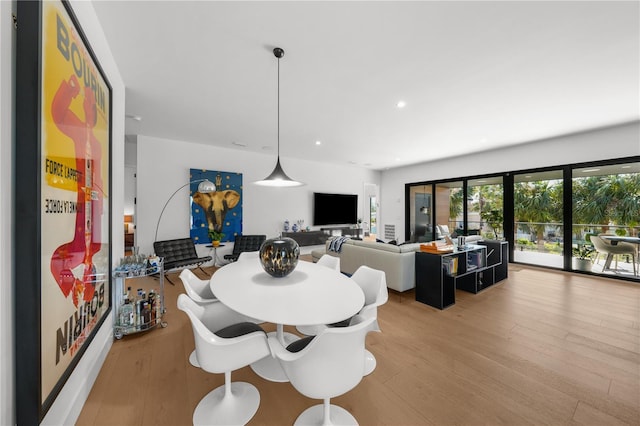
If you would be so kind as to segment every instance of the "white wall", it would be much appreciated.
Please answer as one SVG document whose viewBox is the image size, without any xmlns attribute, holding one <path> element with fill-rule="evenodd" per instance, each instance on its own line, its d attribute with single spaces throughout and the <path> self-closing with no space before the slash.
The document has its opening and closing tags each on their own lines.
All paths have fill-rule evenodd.
<svg viewBox="0 0 640 426">
<path fill-rule="evenodd" d="M 189 180 L 190 168 L 236 172 L 243 173 L 243 234 L 265 234 L 270 238 L 280 233 L 284 220 L 304 220 L 306 225 L 312 225 L 312 192 L 350 193 L 359 195 L 359 214 L 361 217 L 364 183 L 380 183 L 380 173 L 355 167 L 329 165 L 311 161 L 297 160 L 281 157 L 282 167 L 291 178 L 305 182 L 305 186 L 294 188 L 273 188 L 257 186 L 251 183 L 269 175 L 275 165 L 276 158 L 274 154 L 267 155 L 232 149 L 217 148 L 205 145 L 150 137 L 139 135 L 137 141 L 137 243 L 142 253 L 151 253 L 155 230 L 161 209 L 171 194 Z M 158 240 L 189 237 L 189 187 L 182 189 L 171 201 L 164 212 L 158 234 Z"/>
<path fill-rule="evenodd" d="M 0 210 L 0 315 L 0 342 L 2 350 L 0 356 L 0 424 L 5 425 L 15 424 L 15 386 L 13 350 L 13 290 L 14 272 L 12 268 L 12 212 L 13 208 L 12 183 L 13 170 L 12 153 L 15 130 L 13 126 L 13 104 L 15 37 L 11 16 L 16 3 L 7 1 L 0 1 L 0 195 L 3 204 Z M 112 157 L 113 195 L 111 200 L 114 214 L 113 236 L 112 255 L 117 260 L 123 250 L 124 243 L 122 234 L 124 142 L 124 85 L 105 39 L 91 3 L 78 0 L 73 0 L 71 4 L 90 43 L 113 89 Z M 74 424 L 112 343 L 112 319 L 108 317 L 43 420 L 43 424 Z"/>
<path fill-rule="evenodd" d="M 125 215 L 135 215 L 135 181 L 136 167 L 127 165 L 124 170 L 124 180 L 125 184 L 124 191 L 124 211 L 123 209 Z"/>
<path fill-rule="evenodd" d="M 136 194 L 135 193 L 136 154 L 137 149 L 136 146 L 135 137 L 127 136 L 125 138 L 125 160 L 124 183 L 125 181 L 124 190 L 124 215 L 131 215 L 135 214 L 135 207 L 134 203 Z"/>
<path fill-rule="evenodd" d="M 408 183 L 522 170 L 526 169 L 627 157 L 640 155 L 640 122 L 628 124 L 548 139 L 503 149 L 488 151 L 480 153 L 390 170 L 383 171 L 381 188 L 382 212 L 381 224 L 395 224 L 400 241 L 404 240 L 405 214 L 404 185 Z"/>
<path fill-rule="evenodd" d="M 13 346 L 13 322 L 12 253 L 11 246 L 13 215 L 12 176 L 13 106 L 13 61 L 15 50 L 15 32 L 10 18 L 14 9 L 14 2 L 0 1 L 0 197 L 1 201 L 0 212 L 0 275 L 0 350 L 0 425 L 15 424 L 15 415 L 14 396 L 15 392 L 13 370 L 14 361 Z"/>
</svg>

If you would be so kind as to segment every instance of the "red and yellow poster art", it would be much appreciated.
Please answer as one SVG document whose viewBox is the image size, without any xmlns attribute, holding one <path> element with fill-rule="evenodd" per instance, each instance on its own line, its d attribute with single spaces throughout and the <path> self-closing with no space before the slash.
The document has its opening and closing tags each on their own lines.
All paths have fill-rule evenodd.
<svg viewBox="0 0 640 426">
<path fill-rule="evenodd" d="M 109 286 L 110 279 L 109 248 L 109 197 L 110 89 L 62 3 L 44 0 L 42 6 L 41 179 L 41 355 L 41 399 L 46 400 L 81 350 L 101 319 L 109 310 L 110 301 Z"/>
</svg>

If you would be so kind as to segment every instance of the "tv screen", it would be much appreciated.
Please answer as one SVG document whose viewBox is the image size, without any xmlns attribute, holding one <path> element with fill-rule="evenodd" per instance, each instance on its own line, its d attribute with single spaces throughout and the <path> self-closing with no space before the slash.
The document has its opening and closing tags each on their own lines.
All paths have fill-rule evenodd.
<svg viewBox="0 0 640 426">
<path fill-rule="evenodd" d="M 314 198 L 313 215 L 314 225 L 330 225 L 355 224 L 357 220 L 357 208 L 358 196 L 354 194 L 340 194 L 314 193 Z"/>
</svg>

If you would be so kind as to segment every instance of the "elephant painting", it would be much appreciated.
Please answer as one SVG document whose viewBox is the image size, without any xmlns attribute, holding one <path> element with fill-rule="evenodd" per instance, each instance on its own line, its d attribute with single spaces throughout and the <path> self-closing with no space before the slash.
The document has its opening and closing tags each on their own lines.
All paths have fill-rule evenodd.
<svg viewBox="0 0 640 426">
<path fill-rule="evenodd" d="M 196 192 L 193 196 L 193 201 L 203 208 L 208 224 L 208 229 L 210 230 L 222 231 L 222 229 L 227 212 L 235 207 L 240 201 L 241 197 L 239 193 L 233 190 L 225 190 L 211 193 L 204 193 Z"/>
</svg>

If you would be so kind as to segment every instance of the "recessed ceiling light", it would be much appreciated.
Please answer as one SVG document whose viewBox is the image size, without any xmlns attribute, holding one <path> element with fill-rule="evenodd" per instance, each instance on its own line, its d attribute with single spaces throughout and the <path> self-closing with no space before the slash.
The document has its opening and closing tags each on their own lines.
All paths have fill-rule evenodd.
<svg viewBox="0 0 640 426">
<path fill-rule="evenodd" d="M 319 146 L 320 145 L 323 143 L 319 140 L 316 140 L 315 143 L 315 145 Z"/>
<path fill-rule="evenodd" d="M 402 101 L 398 101 L 396 105 L 398 109 L 399 108 L 404 108 L 406 106 L 406 102 L 401 100 Z"/>
<path fill-rule="evenodd" d="M 581 171 L 584 173 L 586 173 L 598 171 L 601 169 L 598 168 L 595 168 L 591 169 L 587 169 Z"/>
</svg>

